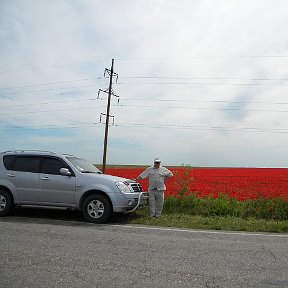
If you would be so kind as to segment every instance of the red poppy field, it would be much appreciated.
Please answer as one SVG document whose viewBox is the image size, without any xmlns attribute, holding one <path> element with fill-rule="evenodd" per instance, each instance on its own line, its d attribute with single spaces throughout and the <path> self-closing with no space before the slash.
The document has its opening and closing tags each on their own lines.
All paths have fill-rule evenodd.
<svg viewBox="0 0 288 288">
<path fill-rule="evenodd" d="M 179 195 L 180 190 L 183 183 L 188 189 L 188 194 L 193 193 L 202 198 L 209 196 L 216 198 L 220 195 L 228 195 L 228 197 L 243 201 L 251 199 L 256 199 L 261 197 L 270 198 L 283 198 L 288 201 L 288 168 L 207 168 L 167 167 L 173 172 L 174 177 L 168 180 L 166 184 L 167 188 L 166 196 Z M 127 178 L 136 178 L 146 167 L 127 167 L 111 167 L 106 169 L 106 173 Z M 145 192 L 148 188 L 148 180 L 139 180 Z"/>
</svg>

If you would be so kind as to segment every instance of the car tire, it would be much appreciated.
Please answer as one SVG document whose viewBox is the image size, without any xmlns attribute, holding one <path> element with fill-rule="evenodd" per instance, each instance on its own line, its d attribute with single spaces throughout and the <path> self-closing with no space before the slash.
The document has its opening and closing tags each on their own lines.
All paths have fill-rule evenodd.
<svg viewBox="0 0 288 288">
<path fill-rule="evenodd" d="M 0 218 L 1 216 L 5 216 L 7 215 L 12 211 L 13 207 L 13 200 L 10 194 L 6 191 L 2 189 L 0 189 Z"/>
<path fill-rule="evenodd" d="M 84 218 L 89 222 L 96 223 L 103 223 L 107 221 L 110 217 L 112 213 L 112 207 L 109 201 L 105 196 L 97 194 L 94 194 L 87 197 L 84 202 L 82 208 Z"/>
</svg>

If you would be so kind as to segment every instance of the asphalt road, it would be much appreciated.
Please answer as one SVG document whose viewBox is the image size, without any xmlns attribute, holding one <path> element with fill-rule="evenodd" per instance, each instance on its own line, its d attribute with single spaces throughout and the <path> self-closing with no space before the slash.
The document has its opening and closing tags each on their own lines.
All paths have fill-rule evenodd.
<svg viewBox="0 0 288 288">
<path fill-rule="evenodd" d="M 247 233 L 172 229 L 126 225 L 119 223 L 110 223 L 106 225 L 96 225 L 84 222 L 79 214 L 72 212 L 64 212 L 29 210 L 24 209 L 13 216 L 0 218 L 0 288 L 29 287 L 158 287 L 262 287 L 288 287 L 288 234 Z"/>
</svg>

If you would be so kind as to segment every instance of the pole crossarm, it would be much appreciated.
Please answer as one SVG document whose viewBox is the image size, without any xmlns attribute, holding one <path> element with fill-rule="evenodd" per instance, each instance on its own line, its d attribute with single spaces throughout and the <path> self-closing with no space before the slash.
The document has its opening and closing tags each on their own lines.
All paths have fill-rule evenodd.
<svg viewBox="0 0 288 288">
<path fill-rule="evenodd" d="M 113 69 L 109 70 L 108 68 L 105 68 L 104 75 L 104 77 L 110 78 L 112 75 L 112 77 L 116 77 L 116 84 L 118 81 L 118 74 L 113 71 L 111 70 Z M 106 72 L 109 76 L 109 77 L 106 76 Z"/>
<path fill-rule="evenodd" d="M 109 88 L 104 90 L 103 89 L 99 89 L 98 92 L 97 100 L 98 99 L 99 99 L 101 91 L 102 92 L 108 94 L 109 94 Z M 116 95 L 112 88 L 111 89 L 111 96 L 113 96 L 117 98 L 118 98 L 117 104 L 119 104 L 120 98 L 120 96 Z"/>
</svg>

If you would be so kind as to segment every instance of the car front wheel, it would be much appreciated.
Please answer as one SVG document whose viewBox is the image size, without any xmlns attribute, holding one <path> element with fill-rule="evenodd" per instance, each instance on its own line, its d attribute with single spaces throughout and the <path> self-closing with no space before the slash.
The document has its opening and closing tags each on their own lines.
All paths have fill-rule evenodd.
<svg viewBox="0 0 288 288">
<path fill-rule="evenodd" d="M 0 217 L 8 215 L 11 211 L 13 207 L 13 201 L 11 196 L 7 191 L 0 189 Z"/>
<path fill-rule="evenodd" d="M 103 223 L 107 221 L 110 217 L 112 212 L 112 208 L 110 202 L 104 196 L 95 194 L 91 195 L 86 198 L 83 204 L 83 214 L 85 219 L 90 222 L 95 223 Z"/>
</svg>

